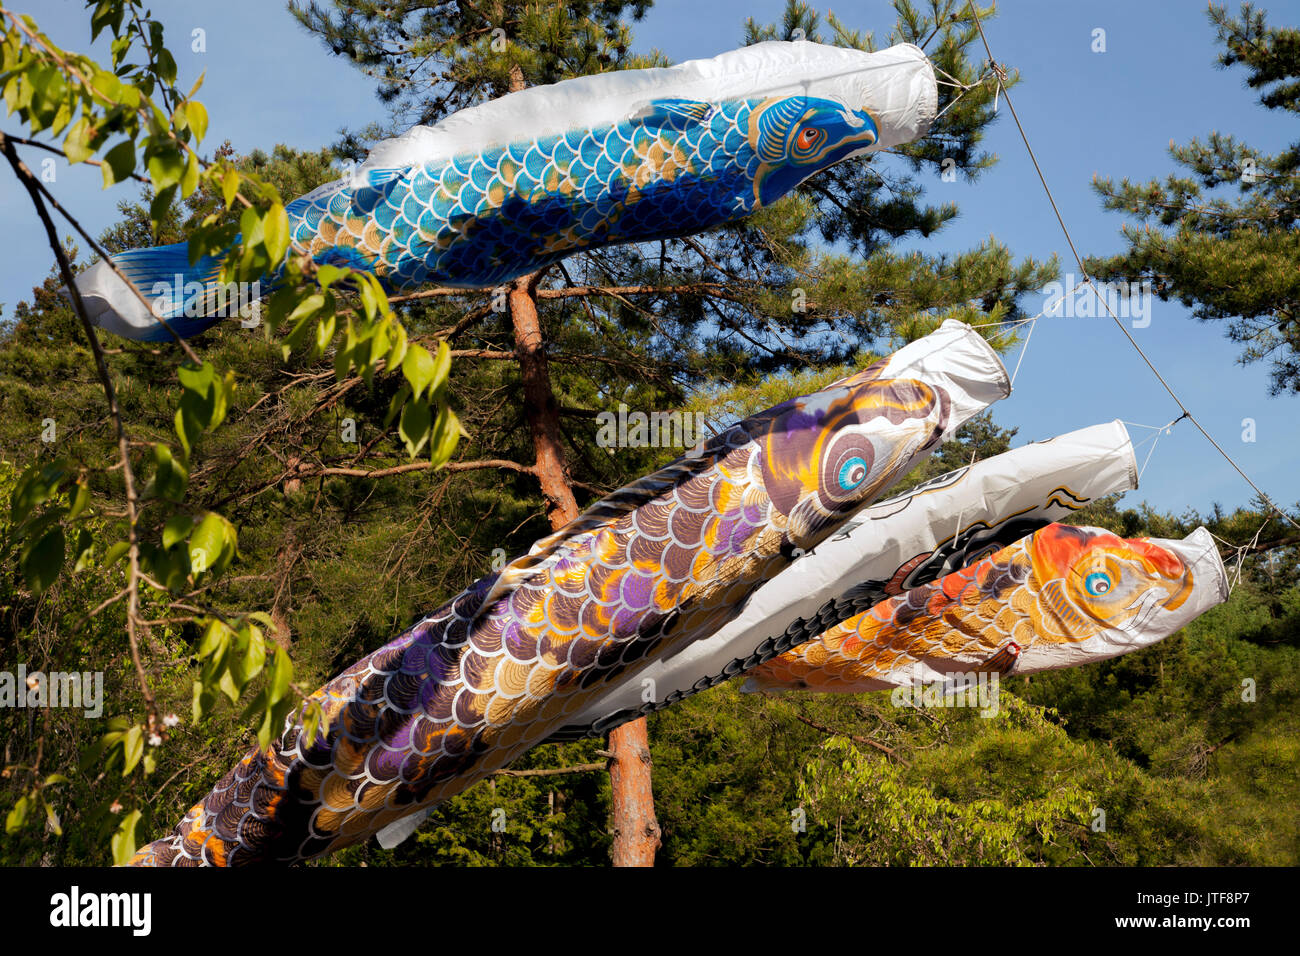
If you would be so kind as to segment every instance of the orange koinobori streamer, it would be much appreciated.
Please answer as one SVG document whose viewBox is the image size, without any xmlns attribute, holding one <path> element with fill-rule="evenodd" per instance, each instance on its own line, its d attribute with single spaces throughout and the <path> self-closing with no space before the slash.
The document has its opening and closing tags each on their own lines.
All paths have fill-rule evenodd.
<svg viewBox="0 0 1300 956">
<path fill-rule="evenodd" d="M 1123 539 L 1103 529 L 1053 524 L 961 570 L 888 599 L 828 629 L 818 637 L 749 672 L 744 689 L 760 691 L 799 690 L 856 693 L 909 685 L 944 684 L 982 674 L 1032 673 L 1107 659 L 1145 647 L 1162 639 L 1229 597 L 1228 578 L 1211 534 L 1201 527 L 1181 541 L 1158 539 Z"/>
</svg>

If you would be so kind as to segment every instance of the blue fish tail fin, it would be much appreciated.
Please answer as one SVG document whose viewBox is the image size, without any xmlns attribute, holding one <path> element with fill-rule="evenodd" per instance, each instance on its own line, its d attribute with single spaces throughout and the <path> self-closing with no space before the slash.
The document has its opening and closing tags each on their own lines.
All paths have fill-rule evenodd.
<svg viewBox="0 0 1300 956">
<path fill-rule="evenodd" d="M 237 286 L 218 283 L 222 256 L 207 256 L 191 266 L 186 242 L 125 251 L 112 256 L 115 264 L 146 301 L 148 305 L 102 260 L 77 276 L 76 284 L 95 325 L 136 341 L 167 341 L 172 337 L 162 321 L 184 339 L 196 335 L 224 319 L 248 318 L 254 302 L 271 291 L 269 284 L 257 282 Z"/>
</svg>

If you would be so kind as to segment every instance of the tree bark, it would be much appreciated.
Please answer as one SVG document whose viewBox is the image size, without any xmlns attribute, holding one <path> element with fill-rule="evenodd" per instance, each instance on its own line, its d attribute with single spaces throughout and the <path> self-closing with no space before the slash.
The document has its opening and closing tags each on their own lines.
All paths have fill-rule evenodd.
<svg viewBox="0 0 1300 956">
<path fill-rule="evenodd" d="M 510 284 L 507 299 L 524 389 L 524 408 L 535 452 L 534 471 L 546 501 L 547 516 L 553 529 L 558 530 L 580 514 L 567 471 L 566 458 L 560 437 L 560 407 L 554 396 L 536 306 L 538 273 L 517 278 Z M 609 766 L 612 794 L 612 861 L 615 866 L 652 866 L 660 840 L 660 831 L 654 811 L 651 777 L 651 761 L 645 719 L 640 718 L 609 733 Z M 512 65 L 510 87 L 512 92 L 525 88 L 521 69 Z"/>
<path fill-rule="evenodd" d="M 566 461 L 559 430 L 560 409 L 553 393 L 533 291 L 534 276 L 524 276 L 512 282 L 507 300 L 514 330 L 516 352 L 521 370 L 525 412 L 535 452 L 534 471 L 546 500 L 546 514 L 554 531 L 578 517 L 579 511 L 567 474 Z"/>
<path fill-rule="evenodd" d="M 613 836 L 612 859 L 614 866 L 653 866 L 656 852 L 661 843 L 661 831 L 657 822 L 652 791 L 651 762 L 646 719 L 642 717 L 614 729 L 608 735 L 608 748 L 612 755 L 610 762 Z"/>
</svg>

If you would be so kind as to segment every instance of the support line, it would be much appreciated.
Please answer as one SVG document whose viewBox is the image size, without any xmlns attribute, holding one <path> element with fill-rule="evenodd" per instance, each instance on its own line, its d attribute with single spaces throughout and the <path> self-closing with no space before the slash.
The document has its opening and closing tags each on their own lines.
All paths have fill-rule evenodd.
<svg viewBox="0 0 1300 956">
<path fill-rule="evenodd" d="M 1186 406 L 1112 310 L 1107 300 L 1097 289 L 1074 243 L 1003 81 L 1004 72 L 998 69 L 978 13 L 974 0 L 967 0 L 975 24 L 979 33 L 1001 92 L 1006 95 L 1007 104 L 1036 172 L 1086 285 L 1093 291 L 1117 326 L 1184 414 L 1220 454 L 1256 492 L 1264 503 L 1295 528 L 1300 529 L 1300 523 L 1277 506 L 1272 500 L 1218 443 Z"/>
</svg>

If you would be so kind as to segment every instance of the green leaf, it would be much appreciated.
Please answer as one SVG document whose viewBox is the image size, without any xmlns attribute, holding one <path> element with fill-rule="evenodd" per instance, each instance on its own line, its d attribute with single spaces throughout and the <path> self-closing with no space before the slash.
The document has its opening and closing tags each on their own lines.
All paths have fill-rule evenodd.
<svg viewBox="0 0 1300 956">
<path fill-rule="evenodd" d="M 232 371 L 223 379 L 218 379 L 211 363 L 205 362 L 200 367 L 189 363 L 178 370 L 178 376 L 185 391 L 176 414 L 176 428 L 186 455 L 190 453 L 192 442 L 202 430 L 215 428 L 224 420 L 229 400 L 234 390 L 234 377 Z"/>
<path fill-rule="evenodd" d="M 213 512 L 207 512 L 195 528 L 189 539 L 189 547 L 192 566 L 196 574 L 211 570 L 218 574 L 227 562 L 227 556 L 232 549 L 235 533 L 232 525 L 222 516 Z M 197 554 L 199 559 L 195 560 Z"/>
<path fill-rule="evenodd" d="M 162 544 L 165 549 L 169 549 L 188 535 L 194 527 L 194 519 L 187 515 L 172 515 L 165 523 L 162 534 Z"/>
<path fill-rule="evenodd" d="M 195 153 L 189 152 L 186 157 L 186 167 L 180 185 L 182 196 L 190 196 L 197 187 L 200 173 L 199 163 Z"/>
<path fill-rule="evenodd" d="M 293 674 L 293 666 L 288 654 L 282 648 L 276 647 L 267 689 L 270 704 L 274 704 L 284 700 L 289 691 Z"/>
<path fill-rule="evenodd" d="M 444 404 L 440 409 L 433 431 L 431 443 L 431 459 L 434 466 L 438 467 L 449 461 L 463 433 L 458 417 L 451 408 Z"/>
<path fill-rule="evenodd" d="M 198 649 L 199 658 L 206 658 L 210 657 L 219 650 L 223 642 L 228 642 L 231 634 L 229 627 L 222 621 L 214 618 L 209 621 L 200 642 Z"/>
<path fill-rule="evenodd" d="M 187 415 L 183 403 L 177 410 L 174 417 L 174 425 L 184 453 L 186 457 L 191 453 L 193 440 L 197 438 L 202 429 L 200 425 Z"/>
<path fill-rule="evenodd" d="M 24 521 L 35 507 L 47 501 L 57 493 L 58 487 L 67 475 L 66 462 L 59 460 L 44 466 L 31 465 L 25 470 L 11 496 L 11 506 L 10 510 L 11 522 L 16 525 Z"/>
<path fill-rule="evenodd" d="M 123 740 L 123 749 L 124 767 L 122 773 L 123 777 L 127 777 L 139 762 L 144 750 L 144 728 L 140 725 L 135 725 L 127 731 Z"/>
<path fill-rule="evenodd" d="M 26 820 L 29 802 L 25 794 L 17 800 L 6 817 L 6 833 L 12 834 L 22 828 Z"/>
<path fill-rule="evenodd" d="M 109 568 L 128 553 L 130 548 L 129 542 L 123 541 L 119 541 L 113 545 L 107 550 L 101 563 L 101 567 L 105 569 Z"/>
<path fill-rule="evenodd" d="M 267 654 L 265 638 L 261 630 L 249 625 L 249 638 L 248 647 L 241 664 L 242 676 L 245 683 L 253 679 L 263 670 Z"/>
<path fill-rule="evenodd" d="M 240 173 L 235 168 L 230 168 L 224 174 L 222 180 L 222 193 L 226 208 L 230 208 L 238 191 L 241 179 Z"/>
<path fill-rule="evenodd" d="M 171 53 L 164 47 L 160 47 L 157 52 L 155 63 L 156 71 L 162 82 L 168 86 L 174 85 L 177 73 L 177 66 Z"/>
<path fill-rule="evenodd" d="M 180 150 L 174 146 L 168 145 L 152 150 L 147 159 L 147 167 L 156 190 L 160 191 L 180 182 L 185 172 L 185 160 Z"/>
<path fill-rule="evenodd" d="M 153 453 L 156 466 L 151 490 L 156 497 L 179 502 L 184 496 L 188 480 L 188 473 L 184 465 L 174 458 L 169 447 L 161 442 L 153 445 Z"/>
<path fill-rule="evenodd" d="M 130 140 L 125 140 L 114 147 L 104 155 L 101 170 L 105 189 L 130 177 L 135 169 L 135 160 L 134 143 Z"/>
<path fill-rule="evenodd" d="M 352 366 L 352 352 L 355 342 L 350 326 L 345 334 L 344 342 L 335 348 L 334 367 L 337 382 L 342 382 L 347 376 Z"/>
<path fill-rule="evenodd" d="M 54 526 L 35 545 L 25 552 L 21 560 L 22 572 L 33 593 L 39 595 L 45 591 L 57 577 L 62 567 L 66 549 L 66 540 L 61 526 Z"/>
<path fill-rule="evenodd" d="M 286 319 L 288 323 L 294 324 L 303 319 L 308 318 L 325 306 L 325 296 L 320 293 L 313 293 L 302 300 L 293 310 Z"/>
<path fill-rule="evenodd" d="M 232 670 L 228 669 L 223 671 L 218 682 L 218 686 L 221 691 L 233 705 L 237 702 L 241 693 L 241 688 L 236 682 Z"/>
<path fill-rule="evenodd" d="M 319 700 L 313 700 L 307 701 L 302 718 L 302 731 L 299 739 L 304 747 L 310 747 L 316 740 L 319 735 L 325 733 L 329 727 Z"/>
<path fill-rule="evenodd" d="M 402 372 L 411 386 L 414 398 L 419 398 L 428 387 L 432 385 L 436 376 L 437 365 L 435 359 L 426 349 L 419 345 L 413 343 L 408 348 L 402 364 Z"/>
<path fill-rule="evenodd" d="M 69 102 L 65 100 L 59 104 L 58 109 L 53 120 L 50 125 L 50 135 L 57 136 L 66 128 L 72 117 L 72 109 L 69 105 Z"/>
<path fill-rule="evenodd" d="M 76 121 L 72 126 L 64 140 L 64 152 L 71 163 L 79 163 L 91 157 L 94 151 L 90 145 L 90 135 L 91 127 L 87 118 L 83 116 Z"/>
<path fill-rule="evenodd" d="M 405 357 L 408 348 L 406 330 L 399 324 L 395 324 L 391 331 L 393 341 L 388 354 L 385 359 L 386 370 L 392 371 L 400 367 Z"/>
<path fill-rule="evenodd" d="M 83 527 L 78 532 L 77 539 L 73 552 L 75 558 L 74 573 L 78 573 L 92 566 L 93 544 L 93 536 L 87 528 Z"/>
<path fill-rule="evenodd" d="M 363 273 L 358 275 L 359 292 L 367 320 L 373 321 L 379 306 L 382 290 L 378 291 L 378 284 L 373 277 Z"/>
<path fill-rule="evenodd" d="M 3 93 L 8 113 L 12 114 L 18 107 L 20 91 L 23 85 L 23 76 L 19 74 L 10 78 L 6 83 L 4 87 Z"/>
<path fill-rule="evenodd" d="M 403 439 L 410 457 L 415 458 L 429 438 L 432 416 L 429 404 L 424 399 L 412 399 L 403 407 L 399 422 L 399 436 Z"/>
<path fill-rule="evenodd" d="M 88 484 L 80 479 L 74 486 L 72 501 L 67 517 L 71 521 L 80 516 L 90 505 L 90 490 Z"/>
<path fill-rule="evenodd" d="M 233 400 L 236 386 L 234 370 L 226 371 L 225 376 L 215 382 L 212 396 L 213 400 L 213 409 L 211 418 L 208 425 L 209 430 L 218 427 L 225 419 L 230 402 Z"/>
<path fill-rule="evenodd" d="M 175 195 L 177 187 L 172 185 L 158 191 L 150 202 L 150 217 L 153 222 L 160 223 L 164 221 Z"/>
<path fill-rule="evenodd" d="M 318 352 L 323 353 L 333 339 L 336 326 L 336 316 L 332 314 L 320 320 L 316 329 L 316 348 Z"/>
<path fill-rule="evenodd" d="M 390 401 L 383 423 L 383 429 L 389 428 L 406 403 L 411 397 L 411 390 L 409 385 L 403 383 L 402 387 L 395 393 Z"/>
<path fill-rule="evenodd" d="M 195 680 L 192 686 L 192 718 L 195 723 L 199 722 L 206 713 L 210 712 L 216 700 L 215 695 L 201 681 Z"/>
<path fill-rule="evenodd" d="M 442 389 L 447 379 L 451 363 L 451 357 L 450 350 L 446 342 L 442 340 L 434 359 L 434 372 L 432 381 L 430 385 L 430 395 Z"/>
<path fill-rule="evenodd" d="M 240 269 L 247 271 L 251 270 L 257 258 L 259 247 L 264 251 L 264 231 L 262 218 L 257 209 L 248 207 L 240 216 L 240 230 L 244 249 L 239 262 Z"/>
<path fill-rule="evenodd" d="M 115 866 L 122 866 L 129 862 L 135 852 L 137 845 L 136 829 L 142 817 L 140 810 L 133 810 L 124 817 L 120 826 L 111 841 L 111 849 Z"/>
<path fill-rule="evenodd" d="M 273 263 L 278 264 L 283 260 L 288 249 L 289 243 L 289 223 L 286 210 L 283 204 L 277 202 L 270 207 L 263 220 L 264 241 L 267 253 Z"/>
<path fill-rule="evenodd" d="M 62 836 L 61 821 L 59 816 L 50 802 L 42 797 L 41 801 L 44 806 L 46 817 L 47 825 L 51 832 L 56 836 Z"/>
<path fill-rule="evenodd" d="M 329 264 L 322 264 L 317 268 L 316 279 L 322 290 L 327 290 L 332 283 L 351 274 L 349 270 Z"/>
<path fill-rule="evenodd" d="M 262 720 L 258 730 L 259 745 L 263 748 L 269 746 L 271 739 L 282 732 L 286 717 L 294 707 L 293 697 L 286 697 L 264 707 Z"/>
</svg>

